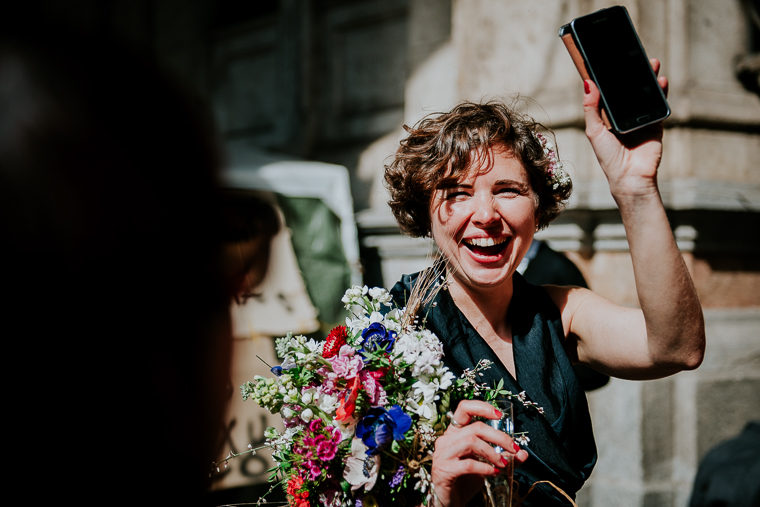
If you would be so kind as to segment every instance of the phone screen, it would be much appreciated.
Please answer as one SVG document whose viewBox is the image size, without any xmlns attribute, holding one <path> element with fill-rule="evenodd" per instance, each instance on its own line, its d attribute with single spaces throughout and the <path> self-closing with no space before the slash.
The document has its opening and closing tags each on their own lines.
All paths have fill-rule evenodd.
<svg viewBox="0 0 760 507">
<path fill-rule="evenodd" d="M 669 115 L 669 108 L 627 13 L 623 7 L 613 7 L 575 19 L 572 24 L 576 40 L 584 54 L 589 72 L 596 82 L 602 94 L 608 115 L 612 117 L 618 131 L 624 132 L 663 119 Z"/>
</svg>

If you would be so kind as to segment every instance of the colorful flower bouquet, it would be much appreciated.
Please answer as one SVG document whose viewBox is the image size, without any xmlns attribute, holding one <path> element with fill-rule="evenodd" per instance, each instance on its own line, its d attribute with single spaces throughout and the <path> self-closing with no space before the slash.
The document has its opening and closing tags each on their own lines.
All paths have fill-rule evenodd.
<svg viewBox="0 0 760 507">
<path fill-rule="evenodd" d="M 457 379 L 442 362 L 443 346 L 435 334 L 417 325 L 412 308 L 394 309 L 390 295 L 385 289 L 354 286 L 348 290 L 342 300 L 354 316 L 332 331 L 324 342 L 291 335 L 276 340 L 277 355 L 283 360 L 281 365 L 272 367 L 273 378 L 257 377 L 241 386 L 244 399 L 251 398 L 273 414 L 281 414 L 286 429 L 282 434 L 270 426 L 265 434 L 275 462 L 270 481 L 285 485 L 290 505 L 294 507 L 325 506 L 344 507 L 430 504 L 434 495 L 430 475 L 434 442 L 447 428 L 449 421 L 445 415 L 458 400 L 475 398 L 492 401 L 498 396 L 514 397 L 527 404 L 523 393 L 515 395 L 503 390 L 501 385 L 490 387 L 477 382 L 478 373 L 491 365 L 485 360 Z M 527 436 L 518 434 L 515 439 L 527 445 Z"/>
</svg>

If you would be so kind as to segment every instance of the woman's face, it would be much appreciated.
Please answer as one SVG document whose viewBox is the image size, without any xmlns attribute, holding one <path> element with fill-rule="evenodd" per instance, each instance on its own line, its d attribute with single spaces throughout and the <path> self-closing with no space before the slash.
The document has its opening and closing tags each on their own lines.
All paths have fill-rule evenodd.
<svg viewBox="0 0 760 507">
<path fill-rule="evenodd" d="M 448 262 L 456 282 L 473 289 L 497 287 L 511 280 L 512 275 L 530 246 L 536 227 L 537 199 L 531 187 L 527 173 L 520 162 L 507 149 L 496 147 L 480 161 L 475 153 L 473 164 L 465 178 L 452 187 L 435 190 L 431 202 L 430 216 L 433 237 Z"/>
</svg>

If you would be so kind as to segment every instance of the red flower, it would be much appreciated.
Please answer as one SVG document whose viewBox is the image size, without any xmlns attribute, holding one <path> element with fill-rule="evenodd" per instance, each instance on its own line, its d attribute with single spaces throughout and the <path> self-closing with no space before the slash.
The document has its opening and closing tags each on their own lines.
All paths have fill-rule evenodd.
<svg viewBox="0 0 760 507">
<path fill-rule="evenodd" d="M 358 392 L 361 387 L 361 381 L 359 377 L 355 377 L 349 381 L 347 385 L 347 389 L 341 394 L 341 398 L 339 406 L 336 411 L 336 415 L 335 419 L 339 421 L 346 422 L 352 417 L 355 409 L 355 403 L 358 396 Z"/>
<path fill-rule="evenodd" d="M 287 493 L 291 498 L 290 505 L 293 507 L 309 507 L 308 498 L 309 494 L 308 490 L 300 491 L 304 485 L 303 479 L 297 475 L 293 475 L 288 482 Z"/>
<path fill-rule="evenodd" d="M 389 367 L 382 367 L 377 370 L 369 372 L 370 376 L 377 381 L 378 381 L 384 377 L 388 372 L 389 371 Z"/>
<path fill-rule="evenodd" d="M 337 355 L 341 347 L 346 344 L 347 332 L 345 326 L 337 326 L 328 334 L 323 350 L 322 356 L 325 358 L 329 358 Z"/>
</svg>

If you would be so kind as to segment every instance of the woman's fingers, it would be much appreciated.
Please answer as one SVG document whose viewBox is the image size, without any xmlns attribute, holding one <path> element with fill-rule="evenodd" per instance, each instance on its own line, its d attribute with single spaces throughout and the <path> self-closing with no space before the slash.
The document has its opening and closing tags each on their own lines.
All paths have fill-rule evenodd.
<svg viewBox="0 0 760 507">
<path fill-rule="evenodd" d="M 669 86 L 669 82 L 667 78 L 663 76 L 659 77 L 658 78 L 658 82 L 662 89 L 666 97 L 668 96 Z"/>
<path fill-rule="evenodd" d="M 508 434 L 492 428 L 481 422 L 476 422 L 463 429 L 459 430 L 455 433 L 449 433 L 439 438 L 436 444 L 436 450 L 434 458 L 451 459 L 459 460 L 464 457 L 478 456 L 496 466 L 500 468 L 506 466 L 502 456 L 493 446 L 499 446 L 507 453 L 514 455 L 518 449 Z"/>
<path fill-rule="evenodd" d="M 475 400 L 464 400 L 459 403 L 455 412 L 452 420 L 456 422 L 460 427 L 468 425 L 472 420 L 473 417 L 482 417 L 488 419 L 498 419 L 503 415 L 496 408 L 486 402 Z"/>
<path fill-rule="evenodd" d="M 445 463 L 439 467 L 439 472 L 453 476 L 477 475 L 483 477 L 497 475 L 502 472 L 503 466 L 497 467 L 491 464 L 474 459 L 462 459 L 455 462 Z"/>
<path fill-rule="evenodd" d="M 649 62 L 656 76 L 659 75 L 660 68 L 661 66 L 661 62 L 656 58 L 651 58 L 650 57 Z"/>
<path fill-rule="evenodd" d="M 658 82 L 667 98 L 668 93 L 669 83 L 666 77 L 658 75 L 661 69 L 661 63 L 658 59 L 654 58 L 650 58 L 649 62 L 655 74 L 658 78 Z"/>
<path fill-rule="evenodd" d="M 600 95 L 599 91 L 595 84 L 592 80 L 584 80 L 584 94 L 583 101 L 584 115 L 586 123 L 586 132 L 587 136 L 592 137 L 607 129 L 601 118 L 599 105 Z"/>
<path fill-rule="evenodd" d="M 491 405 L 485 402 L 476 400 L 465 400 L 460 402 L 452 418 L 452 423 L 449 427 L 460 432 L 469 426 L 474 417 L 479 417 L 492 420 L 500 419 L 503 415 L 500 411 Z M 483 423 L 474 423 L 472 429 L 466 433 L 469 436 L 473 436 L 482 441 L 484 441 L 490 446 L 498 446 L 508 453 L 513 454 L 520 450 L 513 440 L 507 433 L 493 428 Z M 499 456 L 494 450 L 491 456 Z"/>
</svg>

